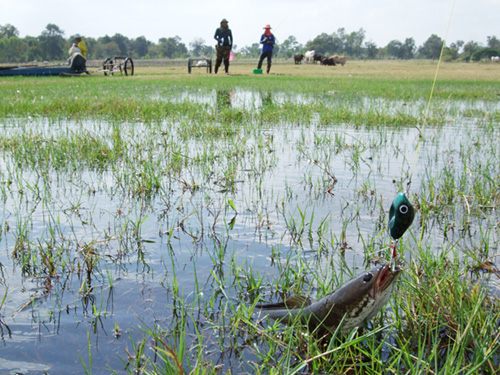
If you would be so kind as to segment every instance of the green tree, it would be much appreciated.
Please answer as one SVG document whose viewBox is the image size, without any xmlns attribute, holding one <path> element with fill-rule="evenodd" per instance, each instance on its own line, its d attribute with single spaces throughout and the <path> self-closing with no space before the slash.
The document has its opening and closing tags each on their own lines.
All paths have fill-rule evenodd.
<svg viewBox="0 0 500 375">
<path fill-rule="evenodd" d="M 491 57 L 500 55 L 499 54 L 499 50 L 490 47 L 486 47 L 480 49 L 472 54 L 470 59 L 474 61 L 479 61 L 485 59 L 489 60 Z"/>
<path fill-rule="evenodd" d="M 410 59 L 414 58 L 415 52 L 417 48 L 416 49 L 416 44 L 414 39 L 412 38 L 406 38 L 403 46 L 402 57 L 404 59 Z"/>
<path fill-rule="evenodd" d="M 159 41 L 159 49 L 161 57 L 170 57 L 168 58 L 181 57 L 186 56 L 188 51 L 185 44 L 181 43 L 181 39 L 178 35 L 174 37 L 166 38 L 161 38 Z"/>
<path fill-rule="evenodd" d="M 130 52 L 130 43 L 129 39 L 121 34 L 117 33 L 111 37 L 111 41 L 115 42 L 117 44 L 120 51 L 119 55 L 124 56 L 128 56 Z"/>
<path fill-rule="evenodd" d="M 201 56 L 206 49 L 206 47 L 205 40 L 201 38 L 195 38 L 189 45 L 191 49 L 191 52 L 193 56 Z"/>
<path fill-rule="evenodd" d="M 325 33 L 322 33 L 312 40 L 307 42 L 306 45 L 306 50 L 313 50 L 319 54 L 324 54 L 331 53 L 335 51 L 335 39 L 333 35 L 329 35 Z"/>
<path fill-rule="evenodd" d="M 366 57 L 369 59 L 375 59 L 378 53 L 378 48 L 376 44 L 374 42 L 370 41 L 368 42 L 366 42 L 365 45 Z"/>
<path fill-rule="evenodd" d="M 66 55 L 62 52 L 66 49 L 65 46 L 64 31 L 61 30 L 57 25 L 53 24 L 48 24 L 45 29 L 38 38 L 40 42 L 42 51 L 42 57 L 46 60 L 57 60 L 64 59 Z"/>
<path fill-rule="evenodd" d="M 403 59 L 403 44 L 401 41 L 397 40 L 393 40 L 388 43 L 388 44 L 385 49 L 386 49 L 386 52 L 389 57 L 393 57 L 399 59 Z"/>
<path fill-rule="evenodd" d="M 419 49 L 419 52 L 422 57 L 430 59 L 439 59 L 443 45 L 443 40 L 433 33 L 424 43 Z"/>
<path fill-rule="evenodd" d="M 499 50 L 500 50 L 500 40 L 495 36 L 488 36 L 487 39 L 487 46 L 494 49 Z"/>
<path fill-rule="evenodd" d="M 363 51 L 362 47 L 365 37 L 365 30 L 362 28 L 357 31 L 351 32 L 350 34 L 346 35 L 344 43 L 343 52 L 344 53 L 350 56 L 357 57 L 361 57 Z"/>
<path fill-rule="evenodd" d="M 246 46 L 244 47 L 240 50 L 240 54 L 245 56 L 248 57 L 259 57 L 261 53 L 261 45 L 258 43 L 254 43 L 250 46 Z"/>
<path fill-rule="evenodd" d="M 2 26 L 0 24 L 0 38 L 4 38 L 17 37 L 19 36 L 19 32 L 17 28 L 10 24 L 6 24 Z"/>
<path fill-rule="evenodd" d="M 145 56 L 147 55 L 149 51 L 149 47 L 151 43 L 143 36 L 140 36 L 131 42 L 134 56 L 136 56 L 140 58 Z"/>
<path fill-rule="evenodd" d="M 110 57 L 118 56 L 122 54 L 118 45 L 115 41 L 110 41 L 106 43 L 98 43 L 95 49 L 94 56 L 95 57 L 100 59 L 104 59 Z"/>
<path fill-rule="evenodd" d="M 460 55 L 463 60 L 466 61 L 470 61 L 472 55 L 477 51 L 481 49 L 481 48 L 477 42 L 473 41 L 470 41 L 463 45 L 463 51 L 461 55 Z"/>
<path fill-rule="evenodd" d="M 26 57 L 25 53 L 28 49 L 27 44 L 21 39 L 17 37 L 13 36 L 14 37 L 8 37 L 0 38 L 0 62 L 6 63 L 7 62 L 26 62 Z"/>
<path fill-rule="evenodd" d="M 280 44 L 280 52 L 281 56 L 288 58 L 292 57 L 293 55 L 297 53 L 303 48 L 302 46 L 293 35 L 288 37 L 281 43 Z"/>
</svg>

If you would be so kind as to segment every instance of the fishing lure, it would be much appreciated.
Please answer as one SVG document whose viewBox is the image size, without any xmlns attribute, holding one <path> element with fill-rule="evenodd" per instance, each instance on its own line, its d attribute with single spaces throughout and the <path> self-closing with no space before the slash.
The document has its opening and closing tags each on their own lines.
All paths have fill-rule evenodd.
<svg viewBox="0 0 500 375">
<path fill-rule="evenodd" d="M 402 236 L 412 223 L 415 215 L 415 211 L 413 207 L 407 198 L 404 193 L 399 193 L 392 203 L 389 214 L 389 229 L 391 237 L 395 240 L 399 239 Z"/>
</svg>

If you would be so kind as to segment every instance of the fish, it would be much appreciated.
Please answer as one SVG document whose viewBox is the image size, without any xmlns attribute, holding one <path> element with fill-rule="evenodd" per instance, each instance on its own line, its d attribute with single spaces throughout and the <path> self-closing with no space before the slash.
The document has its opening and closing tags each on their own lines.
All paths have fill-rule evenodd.
<svg viewBox="0 0 500 375">
<path fill-rule="evenodd" d="M 258 304 L 255 308 L 260 308 L 262 313 L 266 314 L 271 319 L 286 325 L 292 325 L 299 319 L 306 326 L 310 332 L 317 332 L 321 334 L 332 334 L 340 327 L 340 331 L 344 334 L 350 332 L 353 328 L 361 326 L 372 319 L 390 299 L 396 287 L 396 282 L 402 270 L 397 266 L 393 268 L 389 263 L 384 263 L 364 272 L 314 303 L 306 299 L 301 299 L 302 306 L 291 306 L 287 303 L 271 304 Z"/>
</svg>

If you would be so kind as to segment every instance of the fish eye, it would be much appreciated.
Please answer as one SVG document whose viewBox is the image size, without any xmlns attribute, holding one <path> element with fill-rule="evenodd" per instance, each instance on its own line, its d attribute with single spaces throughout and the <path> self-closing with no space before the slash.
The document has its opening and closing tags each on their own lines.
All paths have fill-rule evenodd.
<svg viewBox="0 0 500 375">
<path fill-rule="evenodd" d="M 408 213 L 409 209 L 408 206 L 403 204 L 403 206 L 402 204 L 399 208 L 399 210 L 401 214 L 405 214 Z"/>
<path fill-rule="evenodd" d="M 367 273 L 364 277 L 364 279 L 363 277 L 364 282 L 368 282 L 372 279 L 373 275 L 371 273 Z"/>
</svg>

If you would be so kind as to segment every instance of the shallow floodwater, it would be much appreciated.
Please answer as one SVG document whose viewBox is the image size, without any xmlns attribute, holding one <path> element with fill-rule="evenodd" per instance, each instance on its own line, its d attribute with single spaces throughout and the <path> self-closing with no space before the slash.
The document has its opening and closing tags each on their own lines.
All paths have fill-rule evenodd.
<svg viewBox="0 0 500 375">
<path fill-rule="evenodd" d="M 189 305 L 198 321 L 187 321 L 187 345 L 196 344 L 195 325 L 203 334 L 207 360 L 233 370 L 245 369 L 246 361 L 253 358 L 249 348 L 242 362 L 237 354 L 220 350 L 227 344 L 208 324 L 231 312 L 219 310 L 222 299 L 230 299 L 236 305 L 253 301 L 256 292 L 237 296 L 232 285 L 237 277 L 253 270 L 269 282 L 281 272 L 278 266 L 287 260 L 293 265 L 297 257 L 306 258 L 326 278 L 345 277 L 364 268 L 368 258 L 385 256 L 390 241 L 386 232 L 388 207 L 398 192 L 405 188 L 411 174 L 410 199 L 435 194 L 442 181 L 458 183 L 474 174 L 474 159 L 484 168 L 498 169 L 499 152 L 494 141 L 500 135 L 497 127 L 472 118 L 458 118 L 450 111 L 450 121 L 444 126 L 426 128 L 419 146 L 419 130 L 414 127 L 355 127 L 343 124 L 269 124 L 247 133 L 243 127 L 229 137 L 200 138 L 182 134 L 182 124 L 164 122 L 160 124 L 87 122 L 36 120 L 3 121 L 4 138 L 28 134 L 51 143 L 67 136 L 94 137 L 112 145 L 111 137 L 119 129 L 120 137 L 131 146 L 122 157 L 101 168 L 67 158 L 67 162 L 34 167 L 23 163 L 15 154 L 5 151 L 0 164 L 1 189 L 0 224 L 0 301 L 6 296 L 0 310 L 0 373 L 53 374 L 84 373 L 85 367 L 94 374 L 127 373 L 128 355 L 144 335 L 140 328 L 158 326 L 168 331 L 183 323 L 178 304 Z M 211 92 L 174 99 L 197 101 L 205 105 L 258 109 L 268 99 L 278 106 L 288 101 L 307 104 L 318 98 L 256 93 L 247 91 Z M 424 242 L 437 253 L 460 241 L 460 226 L 466 207 L 447 213 L 447 223 L 456 225 L 454 230 L 439 222 L 427 227 Z M 490 229 L 488 239 L 492 245 L 498 244 L 498 231 L 492 229 L 499 219 L 495 208 L 486 208 L 468 225 L 469 234 Z M 410 259 L 421 229 L 418 215 L 404 240 L 405 258 Z M 176 171 L 162 162 L 173 154 L 184 160 Z M 424 104 L 393 103 L 392 108 L 404 106 L 411 112 L 419 112 Z M 207 308 L 204 299 L 216 294 L 216 304 Z M 128 159 L 135 167 L 127 170 Z M 266 284 L 259 291 L 265 297 Z M 497 282 L 490 283 L 493 294 Z M 222 292 L 221 282 L 230 293 Z M 154 188 L 146 190 L 152 179 Z"/>
</svg>

